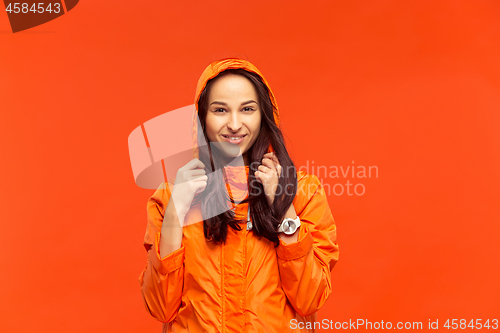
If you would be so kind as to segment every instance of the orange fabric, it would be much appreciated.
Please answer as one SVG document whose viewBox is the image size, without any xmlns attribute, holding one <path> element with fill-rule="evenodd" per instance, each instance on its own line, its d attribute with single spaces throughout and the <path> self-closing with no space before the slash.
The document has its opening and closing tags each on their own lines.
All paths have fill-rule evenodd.
<svg viewBox="0 0 500 333">
<path fill-rule="evenodd" d="M 159 245 L 163 215 L 171 194 L 172 184 L 162 183 L 147 202 L 147 228 L 143 244 L 148 251 L 147 264 L 139 278 L 143 299 L 147 310 L 155 318 L 164 323 L 163 332 L 312 332 L 316 329 L 290 329 L 296 324 L 316 321 L 316 311 L 321 308 L 331 293 L 331 271 L 338 259 L 338 246 L 336 242 L 336 226 L 328 204 L 325 192 L 318 178 L 301 171 L 297 171 L 298 189 L 293 205 L 302 223 L 296 243 L 287 244 L 281 241 L 277 249 L 268 239 L 257 237 L 243 225 L 240 232 L 229 227 L 226 244 L 215 245 L 205 240 L 200 204 L 193 206 L 185 217 L 188 224 L 183 230 L 181 247 L 160 259 Z M 246 186 L 237 186 L 246 182 L 248 167 L 228 167 L 226 171 L 227 179 L 232 185 L 234 199 L 247 196 Z M 208 66 L 198 84 L 197 97 L 211 76 L 229 63 L 251 66 L 245 61 L 227 59 Z M 246 217 L 248 204 L 240 204 L 235 207 L 236 215 Z"/>
</svg>

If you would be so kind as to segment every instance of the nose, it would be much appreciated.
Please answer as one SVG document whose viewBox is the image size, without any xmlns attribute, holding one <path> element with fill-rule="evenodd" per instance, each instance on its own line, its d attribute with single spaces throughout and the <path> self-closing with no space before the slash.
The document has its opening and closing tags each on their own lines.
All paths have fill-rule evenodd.
<svg viewBox="0 0 500 333">
<path fill-rule="evenodd" d="M 227 124 L 228 129 L 234 132 L 236 132 L 241 129 L 242 125 L 242 123 L 239 117 L 239 116 L 238 112 L 233 112 L 231 115 L 229 120 Z"/>
</svg>

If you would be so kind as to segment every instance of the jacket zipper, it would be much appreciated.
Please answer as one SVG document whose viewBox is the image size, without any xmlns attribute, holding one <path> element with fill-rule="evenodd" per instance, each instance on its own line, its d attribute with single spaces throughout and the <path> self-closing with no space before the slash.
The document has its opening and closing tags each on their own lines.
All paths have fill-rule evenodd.
<svg viewBox="0 0 500 333">
<path fill-rule="evenodd" d="M 221 303 L 221 320 L 222 328 L 221 332 L 223 333 L 225 330 L 225 298 L 224 277 L 224 245 L 222 242 L 221 247 L 221 294 L 222 298 Z"/>
</svg>

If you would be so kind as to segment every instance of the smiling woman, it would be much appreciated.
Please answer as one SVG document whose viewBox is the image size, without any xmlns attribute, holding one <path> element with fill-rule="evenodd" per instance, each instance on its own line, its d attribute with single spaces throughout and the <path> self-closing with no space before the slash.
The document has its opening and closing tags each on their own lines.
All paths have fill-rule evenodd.
<svg viewBox="0 0 500 333">
<path fill-rule="evenodd" d="M 193 139 L 197 144 L 193 159 L 178 170 L 175 180 L 162 184 L 148 201 L 148 225 L 144 241 L 148 256 L 148 262 L 139 279 L 146 309 L 154 317 L 164 323 L 164 332 L 310 332 L 315 330 L 292 330 L 292 323 L 316 322 L 316 314 L 331 294 L 331 271 L 338 259 L 338 246 L 336 242 L 336 228 L 323 187 L 317 177 L 295 169 L 287 151 L 279 125 L 278 107 L 272 91 L 260 71 L 248 61 L 233 58 L 216 61 L 206 68 L 198 82 L 195 100 L 196 112 L 193 123 Z M 314 192 L 300 190 L 315 186 Z M 295 172 L 281 172 L 292 168 Z"/>
</svg>

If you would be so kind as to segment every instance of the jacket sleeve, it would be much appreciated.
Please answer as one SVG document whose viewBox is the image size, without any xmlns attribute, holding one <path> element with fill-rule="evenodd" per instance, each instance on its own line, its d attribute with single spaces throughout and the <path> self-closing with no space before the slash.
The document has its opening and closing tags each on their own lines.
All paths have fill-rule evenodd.
<svg viewBox="0 0 500 333">
<path fill-rule="evenodd" d="M 164 212 L 170 196 L 170 188 L 163 183 L 149 199 L 147 205 L 147 220 L 148 224 L 144 241 L 144 245 L 147 251 L 147 265 L 140 275 L 139 280 L 143 301 L 148 312 L 155 318 L 164 323 L 171 322 L 176 316 L 180 307 L 183 285 L 184 264 L 185 250 L 184 245 L 162 258 L 160 256 L 159 246 Z"/>
<path fill-rule="evenodd" d="M 338 260 L 339 248 L 336 242 L 336 227 L 323 186 L 317 177 L 309 174 L 299 187 L 294 204 L 297 214 L 301 221 L 297 242 L 288 244 L 280 240 L 280 244 L 276 249 L 281 280 L 283 289 L 289 301 L 300 316 L 307 316 L 314 313 L 322 307 L 331 293 L 331 271 Z"/>
</svg>

